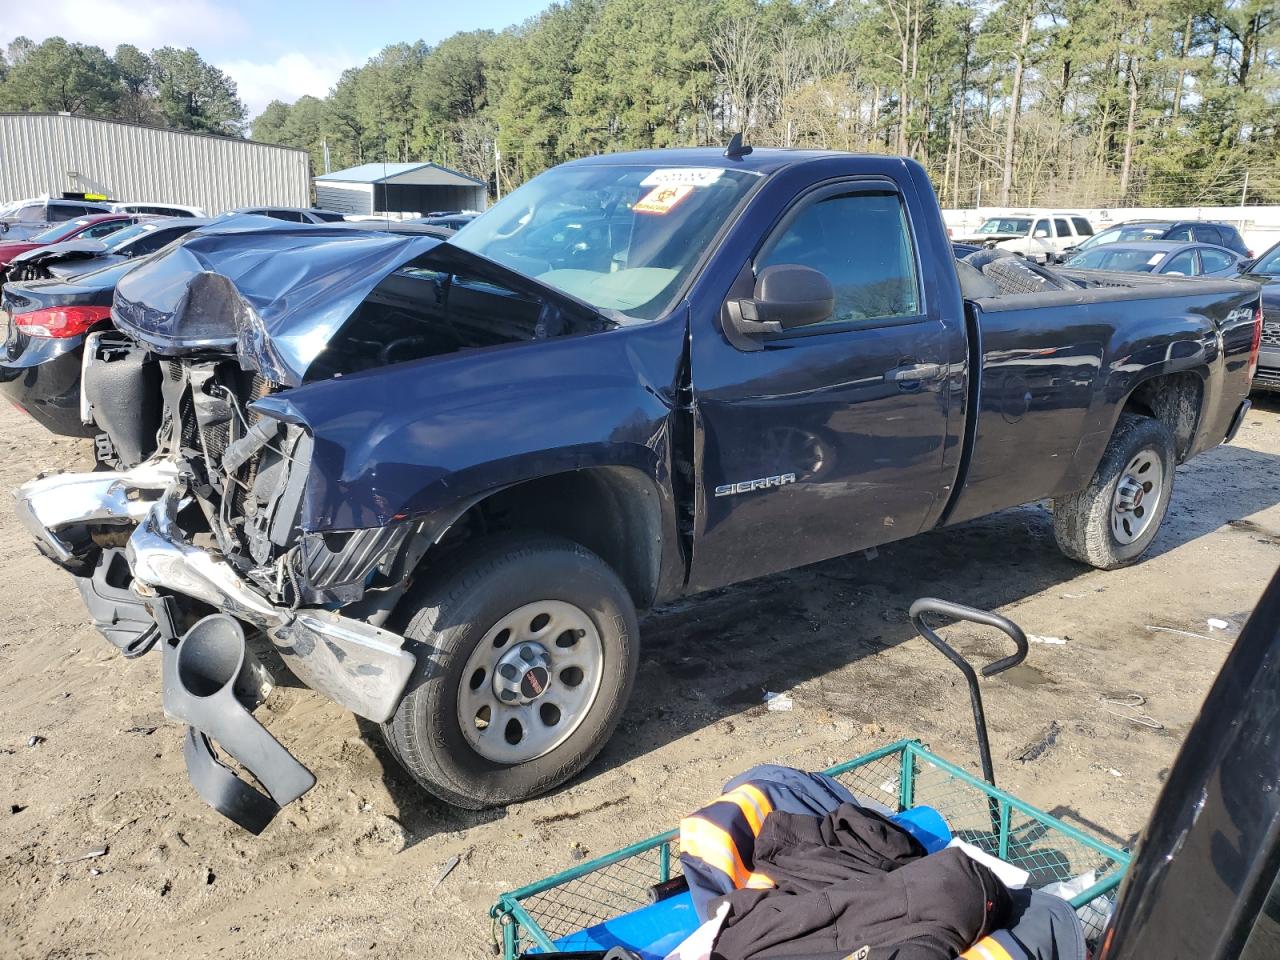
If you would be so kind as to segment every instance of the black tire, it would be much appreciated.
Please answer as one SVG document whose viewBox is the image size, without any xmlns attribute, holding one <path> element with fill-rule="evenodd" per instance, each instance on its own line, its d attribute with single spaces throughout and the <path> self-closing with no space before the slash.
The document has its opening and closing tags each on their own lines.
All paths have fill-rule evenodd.
<svg viewBox="0 0 1280 960">
<path fill-rule="evenodd" d="M 1148 548 L 1160 529 L 1173 493 L 1175 459 L 1174 438 L 1162 420 L 1124 412 L 1089 485 L 1075 494 L 1055 500 L 1053 505 L 1055 537 L 1060 548 L 1066 556 L 1099 569 L 1115 569 L 1135 563 Z M 1111 523 L 1117 488 L 1128 465 L 1143 452 L 1151 452 L 1157 457 L 1162 468 L 1160 497 L 1142 533 L 1129 543 L 1121 542 L 1113 531 Z"/>
<path fill-rule="evenodd" d="M 590 550 L 566 539 L 542 535 L 511 535 L 479 541 L 449 560 L 449 572 L 427 579 L 402 602 L 403 631 L 418 658 L 418 667 L 393 718 L 381 726 L 391 752 L 413 778 L 430 793 L 455 806 L 477 810 L 524 800 L 551 790 L 581 771 L 598 753 L 615 730 L 627 703 L 638 667 L 638 622 L 630 595 L 614 571 Z M 603 652 L 599 689 L 575 731 L 546 754 L 517 764 L 498 763 L 481 755 L 464 737 L 458 717 L 458 703 L 468 659 L 493 625 L 525 604 L 549 599 L 578 606 L 598 631 Z"/>
</svg>

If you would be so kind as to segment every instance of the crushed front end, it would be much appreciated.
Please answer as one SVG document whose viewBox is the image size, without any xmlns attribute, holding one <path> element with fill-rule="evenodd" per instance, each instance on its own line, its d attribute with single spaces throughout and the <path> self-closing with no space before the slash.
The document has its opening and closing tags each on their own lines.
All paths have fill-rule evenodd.
<svg viewBox="0 0 1280 960">
<path fill-rule="evenodd" d="M 80 415 L 110 436 L 119 470 L 42 476 L 15 490 L 18 514 L 44 555 L 73 575 L 97 628 L 127 657 L 159 649 L 162 661 L 164 713 L 188 726 L 183 749 L 193 787 L 220 812 L 251 832 L 261 832 L 281 808 L 310 789 L 316 780 L 252 716 L 273 682 L 259 653 L 270 646 L 299 681 L 362 716 L 379 723 L 392 717 L 417 662 L 402 637 L 379 626 L 402 591 L 419 544 L 414 523 L 394 523 L 369 531 L 304 534 L 299 525 L 313 442 L 304 428 L 261 414 L 252 403 L 298 382 L 273 362 L 281 358 L 261 336 L 258 355 L 242 349 L 262 320 L 223 276 L 197 271 L 175 311 L 161 313 L 148 304 L 116 300 L 117 329 L 86 342 Z M 406 254 L 377 238 L 353 246 L 381 248 L 389 263 Z"/>
</svg>

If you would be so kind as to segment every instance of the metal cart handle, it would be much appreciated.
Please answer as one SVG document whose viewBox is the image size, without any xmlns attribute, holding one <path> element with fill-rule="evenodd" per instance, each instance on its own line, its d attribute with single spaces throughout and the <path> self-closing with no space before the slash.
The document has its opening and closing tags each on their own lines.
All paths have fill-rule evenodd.
<svg viewBox="0 0 1280 960">
<path fill-rule="evenodd" d="M 1025 634 L 1018 625 L 998 614 L 935 598 L 919 598 L 909 608 L 910 619 L 917 632 L 959 668 L 965 677 L 969 690 L 983 772 L 986 781 L 994 786 L 995 782 L 984 710 L 977 675 L 969 662 L 947 643 L 925 622 L 924 615 L 931 614 L 991 626 L 1005 633 L 1015 644 L 1016 652 L 982 667 L 982 676 L 991 677 L 1023 662 L 1028 655 L 1029 649 Z"/>
</svg>

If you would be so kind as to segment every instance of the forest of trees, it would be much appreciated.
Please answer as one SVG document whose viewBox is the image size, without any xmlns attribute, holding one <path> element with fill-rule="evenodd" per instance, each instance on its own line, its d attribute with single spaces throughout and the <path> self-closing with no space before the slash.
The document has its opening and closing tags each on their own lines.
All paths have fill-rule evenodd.
<svg viewBox="0 0 1280 960">
<path fill-rule="evenodd" d="M 568 0 L 507 31 L 458 33 L 435 46 L 407 42 L 388 47 L 362 68 L 347 70 L 326 98 L 273 104 L 252 124 L 255 138 L 308 148 L 319 166 L 325 142 L 333 169 L 357 162 L 429 158 L 493 180 L 496 141 L 503 190 L 564 159 L 605 150 L 724 142 L 738 129 L 753 143 L 910 154 L 926 165 L 945 204 L 1067 204 L 1092 206 L 1239 203 L 1246 185 L 1250 202 L 1280 202 L 1280 5 L 1274 0 Z"/>
<path fill-rule="evenodd" d="M 271 104 L 251 122 L 253 138 L 307 149 L 322 173 L 326 148 L 331 169 L 369 161 L 433 160 L 487 179 L 504 192 L 549 166 L 584 154 L 621 149 L 722 143 L 741 129 L 750 143 L 908 154 L 926 164 L 945 206 L 1005 204 L 1111 206 L 1280 203 L 1280 4 L 1273 0 L 567 0 L 508 30 L 458 33 L 433 46 L 420 41 L 392 44 L 363 66 L 347 70 L 325 97 Z M 52 40 L 10 47 L 0 86 L 0 109 L 65 109 L 221 132 L 242 130 L 244 113 L 231 82 L 191 51 L 118 49 L 115 54 Z"/>
<path fill-rule="evenodd" d="M 211 134 L 240 135 L 245 131 L 247 110 L 238 97 L 235 84 L 226 74 L 204 61 L 195 50 L 166 47 L 145 53 L 132 45 L 119 45 L 112 55 L 98 46 L 70 43 L 56 36 L 38 44 L 21 36 L 0 53 L 0 111 L 27 112 L 59 112 L 144 123 Z"/>
</svg>

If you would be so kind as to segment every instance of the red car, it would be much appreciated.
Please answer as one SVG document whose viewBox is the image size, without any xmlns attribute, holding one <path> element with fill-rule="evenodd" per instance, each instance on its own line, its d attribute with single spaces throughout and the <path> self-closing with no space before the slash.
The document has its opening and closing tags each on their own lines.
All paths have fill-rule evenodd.
<svg viewBox="0 0 1280 960">
<path fill-rule="evenodd" d="M 140 216 L 123 214 L 102 214 L 81 217 L 54 224 L 43 231 L 23 240 L 0 241 L 0 275 L 5 270 L 12 259 L 22 253 L 51 244 L 73 239 L 99 239 L 138 221 Z"/>
</svg>

